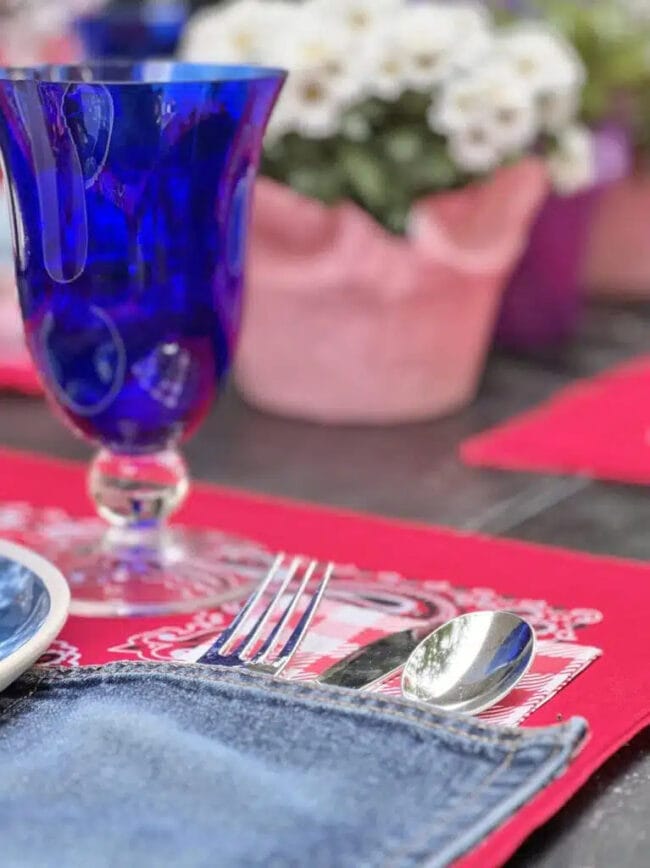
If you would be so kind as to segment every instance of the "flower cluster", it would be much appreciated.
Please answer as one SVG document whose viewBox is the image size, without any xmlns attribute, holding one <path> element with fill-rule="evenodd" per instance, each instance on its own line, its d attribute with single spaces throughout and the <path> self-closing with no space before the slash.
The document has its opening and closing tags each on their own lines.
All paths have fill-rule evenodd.
<svg viewBox="0 0 650 868">
<path fill-rule="evenodd" d="M 413 200 L 429 193 L 460 186 L 533 149 L 549 154 L 549 166 L 562 190 L 570 192 L 590 181 L 592 164 L 588 135 L 573 126 L 586 73 L 574 49 L 558 33 L 538 23 L 498 27 L 484 5 L 463 0 L 306 0 L 300 3 L 275 0 L 237 0 L 202 10 L 189 21 L 181 51 L 188 60 L 235 63 L 250 62 L 287 67 L 291 73 L 270 124 L 263 171 L 305 193 L 328 202 L 352 197 L 393 230 L 403 231 Z"/>
<path fill-rule="evenodd" d="M 650 0 L 584 0 L 580 2 L 568 2 L 564 0 L 526 0 L 525 4 L 514 4 L 505 0 L 490 0 L 491 5 L 498 10 L 499 19 L 506 22 L 516 20 L 523 14 L 547 21 L 575 46 L 587 73 L 579 114 L 585 122 L 592 125 L 615 122 L 622 124 L 639 150 L 646 153 L 650 152 Z"/>
</svg>

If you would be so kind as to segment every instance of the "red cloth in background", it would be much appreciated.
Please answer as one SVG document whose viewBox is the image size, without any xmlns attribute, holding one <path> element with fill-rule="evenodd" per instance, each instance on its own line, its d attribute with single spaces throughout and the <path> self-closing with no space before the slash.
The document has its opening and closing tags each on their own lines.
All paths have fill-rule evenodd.
<svg viewBox="0 0 650 868">
<path fill-rule="evenodd" d="M 648 723 L 650 716 L 650 635 L 645 618 L 650 604 L 650 566 L 643 564 L 458 533 L 442 529 L 341 512 L 203 485 L 195 487 L 181 518 L 188 523 L 212 526 L 260 540 L 271 547 L 359 565 L 370 569 L 395 570 L 407 576 L 445 580 L 459 586 L 492 588 L 505 595 L 544 599 L 556 606 L 596 608 L 603 613 L 603 621 L 584 628 L 580 639 L 603 649 L 603 656 L 527 720 L 527 725 L 547 725 L 577 714 L 588 719 L 592 737 L 565 773 L 462 860 L 462 865 L 477 868 L 502 862 L 513 853 L 522 841 L 570 798 L 604 760 Z M 57 505 L 74 515 L 87 515 L 90 509 L 85 492 L 85 468 L 5 450 L 0 452 L 0 500 L 25 501 L 37 506 Z"/>
<path fill-rule="evenodd" d="M 591 379 L 582 380 L 562 390 L 540 406 L 464 442 L 460 451 L 462 459 L 466 464 L 509 470 L 560 473 L 634 484 L 650 484 L 650 357 L 644 356 Z"/>
<path fill-rule="evenodd" d="M 0 359 L 0 390 L 10 391 L 29 396 L 43 396 L 43 389 L 30 361 L 29 357 L 26 355 L 13 358 Z"/>
</svg>

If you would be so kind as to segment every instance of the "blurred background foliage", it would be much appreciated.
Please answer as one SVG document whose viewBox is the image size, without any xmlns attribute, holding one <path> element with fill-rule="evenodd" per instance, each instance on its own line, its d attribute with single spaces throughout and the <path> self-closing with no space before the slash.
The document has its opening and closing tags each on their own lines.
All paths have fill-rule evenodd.
<svg viewBox="0 0 650 868">
<path fill-rule="evenodd" d="M 628 128 L 639 156 L 650 159 L 650 0 L 492 0 L 491 5 L 498 20 L 505 22 L 528 17 L 543 18 L 558 28 L 576 47 L 587 69 L 587 79 L 583 94 L 583 119 L 592 126 L 611 120 L 623 122 Z"/>
</svg>

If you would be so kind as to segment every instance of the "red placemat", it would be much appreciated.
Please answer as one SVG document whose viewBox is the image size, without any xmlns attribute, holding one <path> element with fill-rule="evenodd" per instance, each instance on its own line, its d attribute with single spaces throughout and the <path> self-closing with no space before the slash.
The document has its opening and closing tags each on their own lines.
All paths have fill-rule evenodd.
<svg viewBox="0 0 650 868">
<path fill-rule="evenodd" d="M 273 549 L 298 550 L 318 558 L 356 564 L 367 570 L 399 573 L 461 588 L 485 589 L 482 603 L 489 605 L 495 594 L 524 601 L 548 601 L 555 613 L 559 607 L 574 614 L 567 619 L 569 629 L 578 612 L 601 612 L 602 619 L 585 618 L 581 627 L 583 643 L 603 649 L 603 656 L 528 718 L 529 725 L 546 725 L 579 713 L 589 721 L 591 738 L 565 773 L 461 861 L 463 865 L 482 866 L 503 862 L 532 831 L 557 811 L 605 759 L 643 727 L 650 717 L 650 669 L 647 665 L 650 643 L 645 617 L 650 601 L 650 568 L 646 565 L 464 534 L 422 526 L 345 513 L 197 485 L 181 517 L 189 523 L 200 523 L 256 539 Z M 22 502 L 45 508 L 57 497 L 57 506 L 76 516 L 88 515 L 83 467 L 0 450 L 0 502 Z M 73 618 L 62 640 L 78 643 L 82 620 Z M 128 622 L 132 634 L 150 634 L 149 624 L 141 620 Z M 90 622 L 96 632 L 100 622 Z M 8 521 L 2 530 L 9 533 Z"/>
<path fill-rule="evenodd" d="M 517 726 L 569 684 L 601 655 L 601 649 L 584 643 L 584 627 L 601 621 L 602 613 L 594 609 L 558 609 L 542 599 L 506 597 L 489 588 L 463 588 L 442 579 L 408 579 L 394 571 L 363 570 L 353 564 L 337 563 L 326 595 L 299 650 L 283 676 L 300 681 L 313 678 L 356 650 L 388 635 L 416 627 L 430 630 L 461 614 L 486 608 L 516 611 L 534 627 L 537 639 L 536 652 L 530 671 L 504 700 L 480 715 L 485 721 L 504 726 Z M 43 665 L 99 665 L 120 660 L 171 662 L 198 662 L 239 609 L 252 584 L 267 572 L 276 554 L 259 543 L 220 532 L 220 546 L 213 552 L 210 563 L 219 573 L 231 602 L 191 614 L 157 617 L 94 619 L 71 617 L 60 637 L 56 639 L 39 663 Z M 73 533 L 76 540 L 96 538 L 103 526 L 97 519 L 73 517 L 59 508 L 40 508 L 7 500 L 0 504 L 0 533 L 57 561 L 57 553 L 66 551 Z M 389 696 L 401 694 L 399 675 L 373 688 Z M 305 600 L 295 611 L 294 624 L 299 620 L 305 609 Z M 277 607 L 280 612 L 289 598 Z"/>
<path fill-rule="evenodd" d="M 634 484 L 650 483 L 650 357 L 644 356 L 596 377 L 580 381 L 562 390 L 542 405 L 486 432 L 465 441 L 461 446 L 461 457 L 466 464 L 509 470 L 561 473 Z"/>
</svg>

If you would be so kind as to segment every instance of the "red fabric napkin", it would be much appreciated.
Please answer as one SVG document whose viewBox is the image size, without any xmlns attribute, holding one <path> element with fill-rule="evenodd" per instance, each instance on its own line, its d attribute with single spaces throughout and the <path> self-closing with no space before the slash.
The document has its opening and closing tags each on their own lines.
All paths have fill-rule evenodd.
<svg viewBox="0 0 650 868">
<path fill-rule="evenodd" d="M 0 357 L 0 390 L 14 392 L 30 396 L 43 396 L 43 388 L 34 370 L 29 356 L 26 354 L 13 357 L 5 356 Z"/>
<path fill-rule="evenodd" d="M 503 863 L 532 831 L 552 815 L 570 798 L 605 759 L 650 721 L 650 636 L 645 619 L 650 603 L 650 569 L 648 565 L 470 535 L 435 528 L 346 513 L 205 486 L 196 486 L 181 516 L 188 523 L 211 526 L 259 540 L 270 547 L 358 565 L 371 570 L 397 572 L 411 577 L 449 583 L 457 588 L 472 588 L 486 607 L 496 594 L 527 600 L 546 600 L 556 609 L 602 613 L 602 619 L 584 618 L 579 641 L 603 649 L 603 656 L 527 719 L 528 725 L 547 725 L 579 713 L 588 720 L 592 736 L 566 772 L 460 862 L 473 868 Z M 90 514 L 85 492 L 85 468 L 9 451 L 0 451 L 0 502 L 21 501 L 42 508 L 55 504 L 76 517 Z M 70 621 L 67 637 L 84 629 L 82 618 Z M 132 621 L 134 634 L 144 627 L 140 619 Z M 95 631 L 100 622 L 89 621 Z"/>
<path fill-rule="evenodd" d="M 464 442 L 461 446 L 461 457 L 466 464 L 509 470 L 561 473 L 635 484 L 650 483 L 650 357 L 644 356 L 597 377 L 580 381 L 564 389 L 537 408 Z"/>
</svg>

